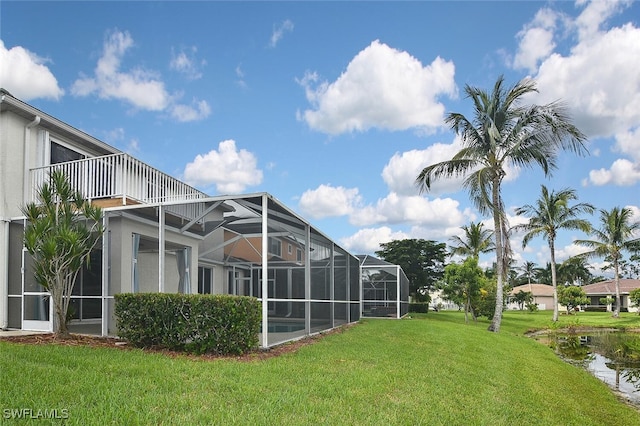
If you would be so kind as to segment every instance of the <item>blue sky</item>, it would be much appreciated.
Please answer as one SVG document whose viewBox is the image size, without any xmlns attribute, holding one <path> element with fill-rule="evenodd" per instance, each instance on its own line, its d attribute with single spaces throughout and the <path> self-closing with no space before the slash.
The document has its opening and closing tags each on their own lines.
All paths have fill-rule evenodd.
<svg viewBox="0 0 640 426">
<path fill-rule="evenodd" d="M 636 2 L 501 2 L 214 2 L 141 1 L 137 2 L 1 2 L 0 7 L 0 86 L 32 105 L 212 195 L 268 191 L 354 253 L 374 253 L 379 243 L 402 238 L 425 238 L 446 242 L 471 221 L 491 221 L 474 210 L 456 180 L 438 182 L 431 193 L 420 195 L 412 182 L 423 166 L 449 159 L 460 148 L 458 139 L 442 122 L 448 112 L 472 113 L 463 92 L 466 84 L 489 90 L 501 74 L 510 85 L 525 77 L 535 77 L 539 91 L 529 102 L 565 101 L 578 127 L 588 136 L 589 158 L 562 153 L 552 178 L 546 180 L 540 171 L 510 169 L 503 194 L 514 225 L 524 219 L 513 216 L 513 208 L 536 202 L 542 183 L 551 189 L 574 188 L 580 200 L 602 208 L 629 206 L 640 220 L 640 5 Z M 545 240 L 535 239 L 525 251 L 520 249 L 521 236 L 513 236 L 517 263 L 528 259 L 542 265 L 550 259 Z M 586 237 L 578 233 L 562 233 L 556 247 L 559 262 L 580 251 L 571 240 Z"/>
</svg>

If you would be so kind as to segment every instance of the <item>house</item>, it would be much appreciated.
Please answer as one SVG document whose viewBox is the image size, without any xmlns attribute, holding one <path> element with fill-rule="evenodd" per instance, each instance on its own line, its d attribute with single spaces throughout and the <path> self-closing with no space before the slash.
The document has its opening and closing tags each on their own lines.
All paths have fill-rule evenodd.
<svg viewBox="0 0 640 426">
<path fill-rule="evenodd" d="M 508 309 L 519 309 L 519 306 L 513 300 L 513 296 L 521 291 L 531 293 L 533 297 L 533 303 L 537 304 L 539 310 L 553 310 L 554 305 L 553 292 L 553 286 L 545 284 L 524 284 L 513 288 L 508 294 L 509 298 L 508 305 Z"/>
<path fill-rule="evenodd" d="M 35 282 L 31 257 L 23 248 L 23 234 L 26 223 L 20 207 L 34 199 L 35 191 L 55 169 L 62 170 L 74 187 L 81 191 L 84 197 L 103 208 L 105 233 L 100 243 L 90 256 L 90 266 L 83 269 L 76 282 L 71 302 L 73 317 L 69 331 L 109 335 L 118 334 L 114 313 L 114 295 L 124 292 L 212 293 L 255 296 L 262 301 L 262 321 L 261 346 L 266 347 L 359 320 L 361 312 L 360 295 L 360 261 L 268 193 L 222 196 L 210 196 L 79 130 L 37 109 L 2 90 L 0 94 L 0 316 L 0 328 L 52 331 L 54 318 L 51 297 Z"/>
<path fill-rule="evenodd" d="M 409 305 L 409 280 L 401 267 L 369 255 L 356 255 L 360 260 L 360 267 L 362 279 L 362 316 L 369 317 L 383 317 L 400 318 L 408 313 Z"/>
<path fill-rule="evenodd" d="M 604 281 L 582 286 L 582 288 L 589 300 L 589 307 L 602 308 L 611 311 L 615 308 L 612 304 L 605 304 L 601 303 L 600 299 L 610 297 L 615 300 L 616 294 L 615 281 L 611 279 Z M 629 299 L 629 294 L 632 290 L 640 288 L 640 279 L 619 279 L 619 288 L 621 300 L 621 311 L 638 312 L 638 307 L 634 306 L 630 306 Z"/>
</svg>

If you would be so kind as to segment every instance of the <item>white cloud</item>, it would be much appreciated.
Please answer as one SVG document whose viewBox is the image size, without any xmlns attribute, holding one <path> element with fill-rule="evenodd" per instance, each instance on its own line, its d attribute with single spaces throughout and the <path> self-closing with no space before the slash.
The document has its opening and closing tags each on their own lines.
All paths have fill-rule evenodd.
<svg viewBox="0 0 640 426">
<path fill-rule="evenodd" d="M 9 49 L 5 48 L 4 42 L 0 39 L 0 86 L 8 91 L 14 96 L 26 101 L 37 98 L 48 98 L 58 100 L 64 95 L 64 90 L 59 87 L 57 80 L 49 68 L 45 65 L 48 61 L 20 46 L 16 46 Z"/>
<path fill-rule="evenodd" d="M 172 117 L 178 121 L 183 122 L 195 121 L 203 119 L 210 115 L 211 109 L 207 102 L 203 100 L 198 101 L 194 99 L 192 105 L 177 104 L 170 106 L 170 113 Z"/>
<path fill-rule="evenodd" d="M 197 49 L 194 45 L 193 47 L 176 52 L 172 50 L 172 57 L 170 63 L 170 68 L 184 74 L 188 79 L 193 80 L 200 79 L 202 76 L 202 72 L 200 71 L 200 67 L 206 64 L 206 60 L 198 61 L 196 57 Z"/>
<path fill-rule="evenodd" d="M 412 150 L 401 153 L 395 153 L 385 166 L 382 172 L 382 176 L 390 191 L 403 195 L 415 195 L 419 192 L 415 184 L 415 179 L 424 167 L 440 162 L 450 160 L 461 148 L 460 140 L 457 138 L 452 144 L 435 143 L 423 150 Z M 462 186 L 463 177 L 454 178 L 440 179 L 434 182 L 429 192 L 431 194 L 439 194 L 447 192 L 458 192 Z"/>
<path fill-rule="evenodd" d="M 640 122 L 637 128 L 629 130 L 616 135 L 616 143 L 614 147 L 614 151 L 630 156 L 636 163 L 640 163 Z"/>
<path fill-rule="evenodd" d="M 585 253 L 590 250 L 589 248 L 572 243 L 563 247 L 555 248 L 555 254 L 556 262 L 561 263 L 572 257 Z M 546 264 L 546 262 L 550 262 L 550 256 L 549 254 L 544 264 Z M 586 236 L 582 236 L 581 239 L 590 239 Z M 548 249 L 546 253 L 549 253 Z"/>
<path fill-rule="evenodd" d="M 243 192 L 247 186 L 257 185 L 262 182 L 263 172 L 257 168 L 257 160 L 254 154 L 244 149 L 237 150 L 235 140 L 227 140 L 219 143 L 218 150 L 214 149 L 203 155 L 197 155 L 194 160 L 186 165 L 183 175 L 186 182 L 194 186 L 207 187 L 215 184 L 217 192 L 221 194 L 233 194 Z"/>
<path fill-rule="evenodd" d="M 566 102 L 569 106 L 577 126 L 590 137 L 602 136 L 607 137 L 626 131 L 629 127 L 636 126 L 640 121 L 640 76 L 638 70 L 640 66 L 640 29 L 630 23 L 606 30 L 600 28 L 608 18 L 629 2 L 613 2 L 597 1 L 588 3 L 578 18 L 571 22 L 566 22 L 567 29 L 577 31 L 578 40 L 565 57 L 556 52 L 549 55 L 541 64 L 536 77 L 540 94 L 533 96 L 534 102 L 544 103 L 560 99 Z M 579 2 L 580 7 L 587 3 Z"/>
<path fill-rule="evenodd" d="M 125 71 L 121 69 L 123 58 L 134 46 L 134 40 L 128 32 L 112 31 L 104 42 L 102 55 L 98 60 L 93 76 L 84 76 L 75 81 L 72 86 L 71 91 L 75 96 L 83 96 L 96 95 L 102 99 L 115 99 L 123 101 L 138 109 L 153 111 L 168 111 L 169 115 L 177 121 L 184 122 L 204 119 L 210 115 L 210 108 L 207 102 L 203 100 L 193 100 L 191 105 L 179 104 L 178 99 L 183 95 L 179 92 L 172 96 L 166 90 L 164 81 L 160 77 L 158 73 L 140 68 L 134 68 Z M 199 74 L 193 58 L 183 51 L 173 58 L 170 64 L 172 68 L 185 73 L 192 78 L 198 78 Z M 195 54 L 194 47 L 191 54 Z"/>
<path fill-rule="evenodd" d="M 385 166 L 382 172 L 383 179 L 391 191 L 403 195 L 416 195 L 419 191 L 415 183 L 416 178 L 423 168 L 441 162 L 451 160 L 462 148 L 461 138 L 457 137 L 451 144 L 435 143 L 423 150 L 416 149 L 393 155 Z M 440 178 L 434 181 L 428 193 L 432 195 L 440 195 L 446 193 L 456 193 L 462 190 L 464 179 L 469 175 L 467 174 L 461 176 Z M 505 177 L 504 182 L 515 181 L 520 173 L 520 168 L 508 163 L 505 168 Z"/>
<path fill-rule="evenodd" d="M 582 183 L 586 186 L 589 183 L 598 186 L 612 184 L 622 186 L 630 186 L 640 181 L 640 127 L 626 131 L 616 135 L 616 142 L 613 148 L 614 151 L 630 157 L 632 160 L 621 158 L 614 161 L 609 169 L 601 168 L 597 170 L 591 170 L 589 174 L 589 178 Z"/>
<path fill-rule="evenodd" d="M 324 184 L 313 190 L 308 190 L 303 193 L 300 199 L 299 204 L 300 210 L 305 214 L 313 218 L 320 218 L 334 216 L 341 216 L 350 214 L 361 201 L 361 197 L 357 188 L 345 188 L 341 186 L 335 187 Z"/>
<path fill-rule="evenodd" d="M 626 159 L 616 159 L 608 170 L 603 168 L 596 170 L 591 170 L 589 173 L 589 182 L 597 186 L 612 184 L 622 186 L 629 186 L 633 185 L 640 180 L 640 168 L 639 166 Z"/>
<path fill-rule="evenodd" d="M 282 38 L 286 32 L 292 32 L 294 28 L 294 25 L 292 21 L 287 19 L 277 26 L 274 25 L 273 31 L 270 40 L 269 47 L 275 47 Z"/>
<path fill-rule="evenodd" d="M 581 6 L 586 5 L 583 11 L 575 21 L 580 40 L 587 40 L 593 37 L 597 37 L 601 26 L 612 16 L 619 12 L 622 8 L 631 4 L 631 0 L 599 0 L 595 1 L 577 0 L 576 5 Z"/>
<path fill-rule="evenodd" d="M 512 65 L 515 69 L 525 68 L 531 71 L 535 70 L 539 61 L 548 57 L 553 51 L 556 45 L 553 38 L 556 24 L 557 14 L 550 9 L 545 8 L 538 11 L 532 22 L 526 25 L 524 29 L 517 34 L 517 38 L 520 40 L 517 52 Z"/>
<path fill-rule="evenodd" d="M 392 130 L 403 130 L 414 128 L 429 132 L 442 126 L 445 110 L 444 105 L 437 100 L 440 95 L 457 96 L 457 91 L 454 79 L 454 64 L 438 57 L 429 65 L 423 67 L 420 61 L 406 52 L 394 49 L 376 40 L 354 57 L 343 74 L 334 83 L 320 82 L 317 73 L 308 73 L 298 81 L 305 89 L 307 99 L 314 107 L 297 115 L 313 129 L 333 135 L 356 131 L 365 131 L 372 128 Z"/>
<path fill-rule="evenodd" d="M 84 77 L 75 81 L 71 90 L 75 96 L 87 96 L 95 93 L 102 99 L 119 99 L 127 102 L 138 108 L 146 110 L 159 111 L 163 110 L 169 104 L 169 95 L 165 89 L 164 82 L 153 72 L 137 68 L 124 72 L 120 70 L 122 60 L 126 52 L 134 46 L 134 40 L 128 32 L 113 31 L 106 39 L 103 48 L 103 53 L 97 64 L 94 77 Z"/>
<path fill-rule="evenodd" d="M 389 227 L 384 226 L 377 228 L 366 228 L 358 230 L 355 234 L 340 240 L 342 246 L 353 253 L 364 254 L 372 254 L 376 251 L 380 250 L 380 244 L 389 242 L 395 240 L 399 240 L 411 238 L 408 234 L 400 231 L 395 232 Z"/>
<path fill-rule="evenodd" d="M 437 198 L 432 200 L 419 196 L 401 196 L 392 192 L 384 198 L 378 200 L 375 205 L 370 205 L 354 210 L 350 217 L 350 223 L 359 226 L 367 226 L 375 224 L 394 224 L 407 223 L 421 225 L 428 225 L 432 227 L 442 227 L 459 226 L 466 221 L 465 213 L 459 210 L 459 202 L 450 198 Z"/>
<path fill-rule="evenodd" d="M 241 64 L 240 64 L 235 68 L 235 73 L 237 78 L 236 82 L 241 88 L 246 89 L 248 86 L 245 80 L 245 74 L 241 66 Z"/>
<path fill-rule="evenodd" d="M 640 207 L 631 205 L 629 205 L 625 207 L 629 209 L 632 211 L 632 222 L 640 222 Z"/>
</svg>

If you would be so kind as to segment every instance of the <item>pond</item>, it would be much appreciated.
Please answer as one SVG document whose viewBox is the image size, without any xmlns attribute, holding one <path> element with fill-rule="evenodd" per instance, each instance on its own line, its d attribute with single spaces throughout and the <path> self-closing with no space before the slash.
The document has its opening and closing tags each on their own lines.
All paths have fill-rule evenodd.
<svg viewBox="0 0 640 426">
<path fill-rule="evenodd" d="M 608 330 L 602 331 L 555 333 L 549 334 L 538 340 L 543 340 L 562 358 L 566 361 L 586 369 L 596 377 L 604 382 L 635 406 L 640 408 L 640 333 L 621 332 Z"/>
</svg>

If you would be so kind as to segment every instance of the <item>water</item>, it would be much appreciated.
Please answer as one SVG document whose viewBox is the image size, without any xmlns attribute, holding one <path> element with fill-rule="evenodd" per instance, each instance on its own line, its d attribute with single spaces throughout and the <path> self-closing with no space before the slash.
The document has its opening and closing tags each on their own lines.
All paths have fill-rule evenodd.
<svg viewBox="0 0 640 426">
<path fill-rule="evenodd" d="M 556 334 L 547 336 L 546 342 L 565 360 L 586 369 L 596 377 L 604 382 L 635 406 L 640 408 L 640 334 L 636 333 L 614 332 L 600 332 L 587 333 L 579 333 Z"/>
</svg>

